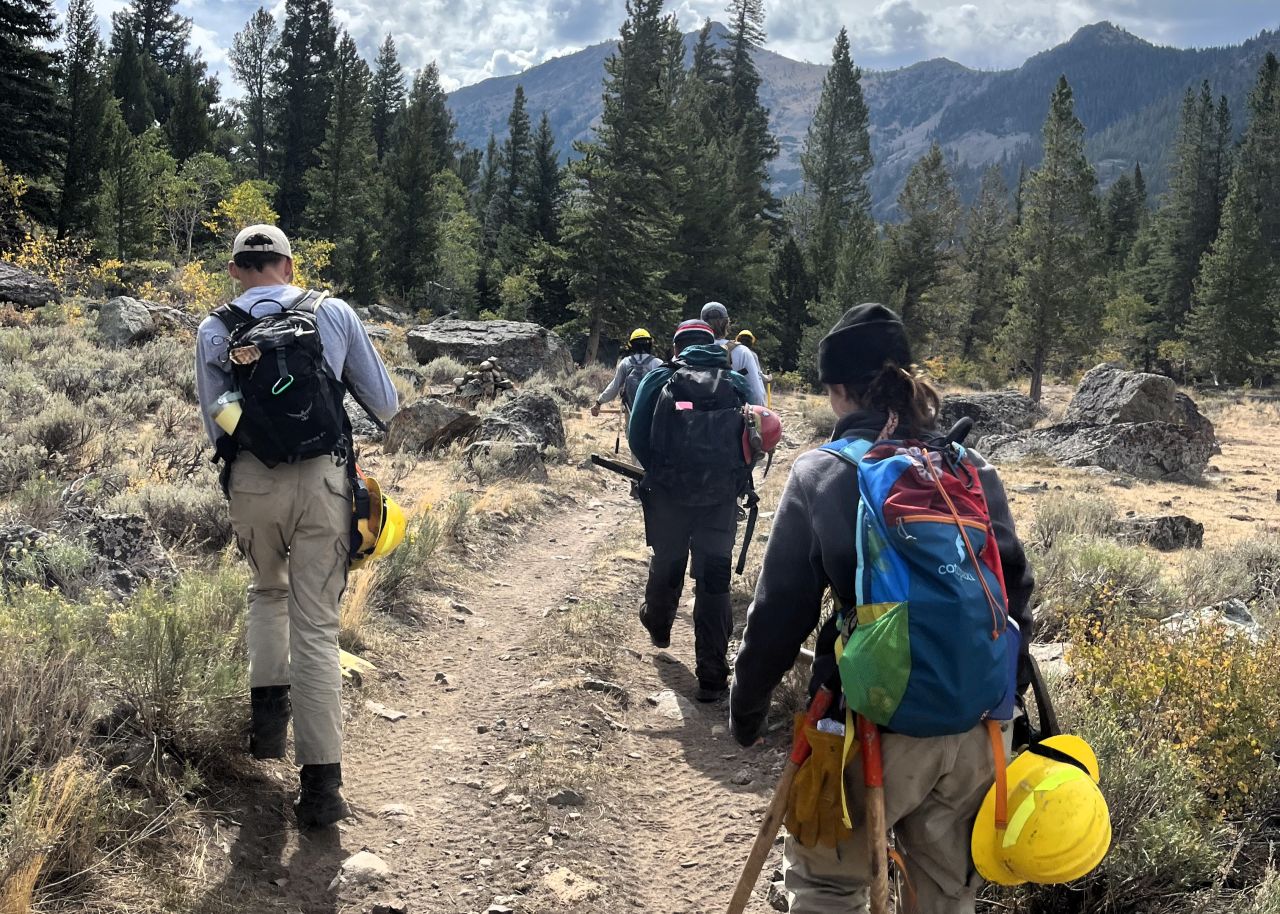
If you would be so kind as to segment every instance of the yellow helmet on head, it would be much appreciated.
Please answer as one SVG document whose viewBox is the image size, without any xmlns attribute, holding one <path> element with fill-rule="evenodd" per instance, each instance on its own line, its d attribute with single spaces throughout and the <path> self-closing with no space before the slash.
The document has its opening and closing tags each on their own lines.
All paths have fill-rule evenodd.
<svg viewBox="0 0 1280 914">
<path fill-rule="evenodd" d="M 652 341 L 652 337 L 649 331 L 644 328 L 636 328 L 631 334 L 629 340 L 630 344 L 642 340 Z"/>
<path fill-rule="evenodd" d="M 975 868 L 987 881 L 1001 885 L 1066 883 L 1079 879 L 1097 867 L 1109 848 L 1112 834 L 1108 806 L 1098 786 L 1099 772 L 1097 757 L 1085 741 L 1076 736 L 1060 735 L 1048 738 L 1019 755 L 1007 768 L 1008 822 L 1002 829 L 996 819 L 996 785 L 986 795 L 973 829 L 971 847 Z"/>
<path fill-rule="evenodd" d="M 353 519 L 355 530 L 361 542 L 355 544 L 353 535 L 353 548 L 349 563 L 349 570 L 361 568 L 370 560 L 384 557 L 396 549 L 403 540 L 406 529 L 406 519 L 400 506 L 389 496 L 383 492 L 377 480 L 369 475 L 355 481 L 358 486 L 362 482 L 368 494 L 368 511 L 364 517 L 359 516 L 359 509 L 362 499 L 357 497 L 352 508 L 356 513 Z"/>
<path fill-rule="evenodd" d="M 740 343 L 744 343 L 750 346 L 754 346 L 756 342 L 756 337 L 752 331 L 744 329 L 737 334 L 736 341 Z"/>
</svg>

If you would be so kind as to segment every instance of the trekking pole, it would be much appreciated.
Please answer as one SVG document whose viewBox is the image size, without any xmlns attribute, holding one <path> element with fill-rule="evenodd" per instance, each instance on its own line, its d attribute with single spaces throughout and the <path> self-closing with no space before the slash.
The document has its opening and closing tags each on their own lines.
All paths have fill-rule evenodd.
<svg viewBox="0 0 1280 914">
<path fill-rule="evenodd" d="M 790 790 L 799 769 L 811 752 L 804 728 L 800 728 L 794 738 L 791 752 L 734 892 L 728 908 L 728 914 L 742 914 L 750 900 L 754 886 L 785 817 Z M 805 717 L 806 726 L 815 727 L 828 711 L 834 698 L 834 692 L 828 687 L 823 685 L 813 697 Z"/>
<path fill-rule="evenodd" d="M 888 914 L 889 907 L 887 827 L 883 788 L 883 764 L 879 728 L 862 715 L 858 715 L 856 725 L 858 738 L 863 756 L 864 782 L 866 793 L 866 818 L 871 879 L 870 892 L 870 914 Z"/>
</svg>

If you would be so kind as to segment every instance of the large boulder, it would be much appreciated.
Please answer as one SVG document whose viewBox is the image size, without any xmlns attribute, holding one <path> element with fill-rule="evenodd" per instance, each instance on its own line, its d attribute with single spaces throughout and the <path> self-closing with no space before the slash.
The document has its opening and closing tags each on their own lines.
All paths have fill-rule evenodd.
<svg viewBox="0 0 1280 914">
<path fill-rule="evenodd" d="M 554 398 L 546 394 L 537 392 L 527 392 L 518 395 L 490 413 L 480 423 L 476 438 L 482 441 L 506 441 L 533 444 L 541 451 L 549 447 L 564 448 L 566 443 L 566 434 L 559 406 Z"/>
<path fill-rule="evenodd" d="M 1115 523 L 1114 531 L 1120 539 L 1127 542 L 1148 545 L 1160 551 L 1172 551 L 1187 548 L 1199 549 L 1203 546 L 1204 525 L 1185 515 L 1138 515 L 1121 519 Z"/>
<path fill-rule="evenodd" d="M 396 325 L 406 325 L 414 321 L 413 315 L 408 312 L 380 304 L 375 304 L 368 307 L 369 320 Z"/>
<path fill-rule="evenodd" d="M 144 342 L 162 331 L 194 331 L 200 322 L 191 315 L 179 309 L 125 296 L 117 296 L 98 306 L 97 334 L 99 341 L 107 345 L 121 347 Z"/>
<path fill-rule="evenodd" d="M 469 445 L 464 454 L 466 465 L 483 483 L 495 478 L 522 479 L 544 482 L 549 478 L 541 450 L 535 443 L 527 442 L 483 440 Z"/>
<path fill-rule="evenodd" d="M 957 422 L 966 417 L 974 420 L 974 427 L 969 436 L 969 443 L 976 445 L 985 435 L 1002 434 L 1011 434 L 1031 428 L 1046 415 L 1045 409 L 1027 396 L 1016 390 L 1004 390 L 984 393 L 950 395 L 944 398 L 940 418 L 940 425 L 944 431 L 949 429 Z"/>
<path fill-rule="evenodd" d="M 152 316 L 150 308 L 140 300 L 125 296 L 119 296 L 104 303 L 100 308 L 97 332 L 100 341 L 110 346 L 125 346 L 142 342 L 154 336 L 156 329 L 156 323 Z"/>
<path fill-rule="evenodd" d="M 539 372 L 549 375 L 567 373 L 573 370 L 573 361 L 567 348 L 557 334 L 533 323 L 505 321 L 470 321 L 443 319 L 408 331 L 407 345 L 421 365 L 440 357 L 449 356 L 465 364 L 478 363 L 490 358 L 496 358 L 509 376 L 517 380 L 526 380 Z"/>
<path fill-rule="evenodd" d="M 414 402 L 398 412 L 389 423 L 384 449 L 389 453 L 427 453 L 472 433 L 481 422 L 477 416 L 437 398 L 431 397 Z"/>
<path fill-rule="evenodd" d="M 25 309 L 39 308 L 61 299 L 56 286 L 49 280 L 6 261 L 0 260 L 0 302 L 9 302 Z"/>
<path fill-rule="evenodd" d="M 1144 479 L 1195 482 L 1200 478 L 1215 450 L 1215 445 L 1185 426 L 1162 422 L 1101 426 L 1067 423 L 1010 435 L 987 436 L 983 441 L 983 455 L 996 463 L 1012 462 L 1032 457 L 1044 457 L 1062 466 L 1081 468 L 1094 466 Z"/>
<path fill-rule="evenodd" d="M 1177 392 L 1175 381 L 1162 375 L 1130 371 L 1111 364 L 1103 364 L 1095 367 L 1084 376 L 1064 415 L 1064 422 L 1094 425 L 1111 425 L 1133 423 L 1166 423 L 1187 428 L 1197 438 L 1203 440 L 1218 452 L 1214 427 L 1187 395 Z"/>
</svg>

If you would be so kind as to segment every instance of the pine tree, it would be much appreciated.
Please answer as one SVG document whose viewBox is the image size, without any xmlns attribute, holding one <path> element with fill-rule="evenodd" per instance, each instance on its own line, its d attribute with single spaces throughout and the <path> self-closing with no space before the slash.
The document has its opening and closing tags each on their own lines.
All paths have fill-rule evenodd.
<svg viewBox="0 0 1280 914">
<path fill-rule="evenodd" d="M 530 227 L 537 237 L 550 244 L 557 243 L 559 236 L 559 214 L 563 199 L 563 171 L 559 163 L 555 140 L 548 116 L 544 110 L 533 144 L 532 178 L 529 202 L 531 216 Z"/>
<path fill-rule="evenodd" d="M 1259 378 L 1272 367 L 1277 341 L 1276 312 L 1280 302 L 1276 284 L 1280 283 L 1280 64 L 1273 53 L 1268 53 L 1248 101 L 1249 121 L 1233 168 L 1220 231 L 1203 263 L 1187 334 L 1192 346 L 1192 358 L 1199 369 L 1219 380 L 1235 382 Z"/>
<path fill-rule="evenodd" d="M 748 219 L 772 215 L 777 203 L 769 188 L 768 164 L 778 155 L 778 145 L 769 128 L 768 112 L 759 101 L 760 76 L 753 57 L 762 47 L 765 40 L 763 0 L 729 0 L 728 44 L 723 52 L 728 90 L 728 129 L 735 140 L 734 153 L 736 193 L 742 207 L 741 215 Z"/>
<path fill-rule="evenodd" d="M 260 179 L 265 179 L 269 171 L 271 156 L 271 123 L 272 91 L 279 77 L 279 33 L 274 18 L 260 6 L 242 30 L 235 35 L 229 57 L 233 75 L 245 90 L 245 96 L 240 105 L 245 121 L 247 142 L 250 147 L 256 175 Z"/>
<path fill-rule="evenodd" d="M 1084 152 L 1084 127 L 1074 113 L 1073 93 L 1065 77 L 1060 78 L 1051 99 L 1050 109 L 1043 131 L 1043 161 L 1027 178 L 1024 193 L 1022 221 L 1015 235 L 1014 250 L 1022 274 L 1015 280 L 1013 305 L 1005 332 L 1005 343 L 1010 351 L 1019 355 L 1030 368 L 1032 400 L 1041 400 L 1043 378 L 1052 358 L 1068 357 L 1089 347 L 1101 321 L 1088 287 L 1095 267 L 1099 220 L 1094 192 L 1096 178 Z"/>
<path fill-rule="evenodd" d="M 1197 96 L 1189 88 L 1184 98 L 1169 191 L 1156 217 L 1157 241 L 1142 280 L 1142 287 L 1147 297 L 1158 304 L 1160 333 L 1171 339 L 1180 332 L 1191 306 L 1194 283 L 1204 255 L 1218 234 L 1230 170 L 1229 147 L 1232 135 L 1229 112 L 1225 98 L 1216 107 L 1209 85 L 1206 81 Z"/>
<path fill-rule="evenodd" d="M 832 66 L 827 72 L 816 112 L 810 125 L 801 159 L 806 193 L 813 201 L 813 220 L 808 247 L 809 261 L 820 288 L 824 279 L 834 275 L 835 262 L 844 231 L 850 220 L 870 211 L 870 198 L 866 183 L 872 164 L 869 134 L 869 114 L 861 89 L 861 70 L 853 66 L 847 32 L 842 28 L 834 45 Z"/>
<path fill-rule="evenodd" d="M 375 241 L 376 216 L 381 201 L 376 171 L 376 148 L 373 140 L 370 100 L 370 72 L 351 37 L 344 33 L 339 43 L 333 78 L 334 92 L 324 141 L 320 149 L 319 164 L 307 173 L 308 206 L 306 223 L 321 237 L 335 243 L 333 266 L 336 277 L 349 289 L 359 280 L 363 287 L 356 301 L 370 304 L 376 288 L 364 275 L 376 275 L 376 265 L 368 259 L 378 247 Z"/>
<path fill-rule="evenodd" d="M 131 0 L 130 5 L 112 17 L 115 33 L 126 32 L 135 40 L 140 54 L 155 63 L 164 74 L 174 76 L 179 74 L 186 59 L 192 24 L 192 20 L 175 13 L 176 0 Z"/>
<path fill-rule="evenodd" d="M 961 358 L 972 359 L 977 355 L 979 346 L 991 343 L 1009 308 L 1009 288 L 1011 275 L 1008 249 L 1012 220 L 1007 189 L 998 166 L 992 166 L 984 175 L 977 200 L 969 213 L 961 258 L 963 314 L 967 314 L 967 319 L 961 320 L 959 339 Z"/>
<path fill-rule="evenodd" d="M 167 151 L 160 130 L 153 128 L 135 138 L 121 116 L 118 104 L 113 101 L 108 105 L 104 135 L 103 167 L 96 204 L 98 219 L 98 239 L 103 248 L 121 261 L 148 256 L 152 253 L 161 220 L 161 195 L 172 179 L 176 165 Z"/>
<path fill-rule="evenodd" d="M 1127 174 L 1121 174 L 1109 189 L 1104 204 L 1105 234 L 1105 252 L 1113 267 L 1123 266 L 1135 241 L 1140 227 L 1145 204 L 1134 178 Z M 1141 178 L 1139 171 L 1136 177 Z"/>
<path fill-rule="evenodd" d="M 386 215 L 386 276 L 391 287 L 404 298 L 425 293 L 429 282 L 436 277 L 439 236 L 438 196 L 432 192 L 435 176 L 451 164 L 453 152 L 453 122 L 448 110 L 434 62 L 418 73 L 410 91 L 407 104 L 394 129 L 392 143 L 385 162 L 387 182 Z"/>
<path fill-rule="evenodd" d="M 568 255 L 575 309 L 584 317 L 589 332 L 585 361 L 594 362 L 603 332 L 622 333 L 639 322 L 668 323 L 675 315 L 680 300 L 663 286 L 675 254 L 673 247 L 679 223 L 673 204 L 671 161 L 674 98 L 669 54 L 672 37 L 680 38 L 674 20 L 661 16 L 662 0 L 626 0 L 627 17 L 616 52 L 607 60 L 601 120 L 594 143 L 578 145 L 582 157 L 572 168 L 574 187 L 573 202 L 565 216 L 564 243 Z"/>
<path fill-rule="evenodd" d="M 529 204 L 533 174 L 533 144 L 530 120 L 527 113 L 523 87 L 517 83 L 508 122 L 508 135 L 502 146 L 501 165 L 504 178 L 487 213 L 486 232 L 496 239 L 496 254 L 502 274 L 508 273 L 522 262 L 531 241 L 531 215 Z"/>
<path fill-rule="evenodd" d="M 793 236 L 788 236 L 778 251 L 770 282 L 771 298 L 769 311 L 772 317 L 772 331 L 777 341 L 777 364 L 780 371 L 793 371 L 798 368 L 802 337 L 808 318 L 808 304 L 817 294 L 816 284 L 808 269 L 805 257 Z"/>
<path fill-rule="evenodd" d="M 846 228 L 842 245 L 836 260 L 836 275 L 824 293 L 809 302 L 807 324 L 803 333 L 799 366 L 810 382 L 817 383 L 817 354 L 820 340 L 851 305 L 862 302 L 885 300 L 884 247 L 875 222 L 869 214 L 859 212 Z"/>
<path fill-rule="evenodd" d="M 396 46 L 392 36 L 388 34 L 380 48 L 375 64 L 371 93 L 372 119 L 372 131 L 376 146 L 377 161 L 382 163 L 387 150 L 395 120 L 403 108 L 405 95 L 404 75 L 398 58 Z"/>
<path fill-rule="evenodd" d="M 276 206 L 284 229 L 292 230 L 300 224 L 306 204 L 305 172 L 318 164 L 320 147 L 324 138 L 332 93 L 337 39 L 331 0 L 287 0 L 285 21 L 280 44 L 282 63 L 276 86 L 280 124 L 281 158 Z"/>
<path fill-rule="evenodd" d="M 103 133 L 109 96 L 105 83 L 103 48 L 92 0 L 69 0 L 64 31 L 64 74 L 61 85 L 62 106 L 65 112 L 65 149 L 56 227 L 59 238 L 89 228 L 93 221 L 92 204 L 101 167 Z"/>
<path fill-rule="evenodd" d="M 200 73 L 194 60 L 188 58 L 181 66 L 174 82 L 173 107 L 164 128 L 171 149 L 177 161 L 182 162 L 199 152 L 207 150 L 210 144 L 210 122 L 207 101 L 204 92 Z"/>
<path fill-rule="evenodd" d="M 921 338 L 926 323 L 920 309 L 921 298 L 939 282 L 952 252 L 959 215 L 959 200 L 939 144 L 935 142 L 928 153 L 912 167 L 898 201 L 903 221 L 888 228 L 888 244 L 886 254 L 886 280 L 890 289 L 901 296 L 900 313 L 909 334 Z"/>
<path fill-rule="evenodd" d="M 149 90 L 144 57 L 131 33 L 126 31 L 113 38 L 114 63 L 112 80 L 113 96 L 119 100 L 121 117 L 134 135 L 138 135 L 151 127 L 156 121 Z"/>
<path fill-rule="evenodd" d="M 0 5 L 0 161 L 9 173 L 24 177 L 34 183 L 56 174 L 62 149 L 63 134 L 56 87 L 55 57 L 47 48 L 57 38 L 52 2 L 48 0 L 5 0 Z M 46 195 L 42 189 L 27 196 L 27 206 L 35 208 L 35 215 L 46 216 Z"/>
</svg>

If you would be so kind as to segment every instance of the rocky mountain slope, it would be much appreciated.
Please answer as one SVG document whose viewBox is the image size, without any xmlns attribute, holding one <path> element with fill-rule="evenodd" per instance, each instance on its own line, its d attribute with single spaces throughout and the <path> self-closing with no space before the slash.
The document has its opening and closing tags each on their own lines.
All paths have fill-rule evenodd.
<svg viewBox="0 0 1280 914">
<path fill-rule="evenodd" d="M 1237 46 L 1205 49 L 1161 48 L 1107 22 L 1084 27 L 1066 43 L 1036 55 L 1015 69 L 985 73 L 941 58 L 894 70 L 866 72 L 864 79 L 871 116 L 876 167 L 870 183 L 878 214 L 890 217 L 906 172 L 936 138 L 954 161 L 962 189 L 972 189 L 986 166 L 1001 163 L 1012 180 L 1020 163 L 1038 159 L 1038 135 L 1054 81 L 1064 73 L 1076 89 L 1077 109 L 1088 130 L 1090 149 L 1103 182 L 1141 161 L 1153 191 L 1162 190 L 1182 92 L 1206 79 L 1231 101 L 1240 125 L 1246 95 L 1266 50 L 1280 50 L 1280 32 L 1265 32 Z M 591 126 L 599 115 L 603 64 L 616 45 L 609 41 L 542 64 L 518 75 L 495 78 L 457 90 L 449 98 L 462 142 L 483 148 L 491 132 L 502 135 L 515 86 L 523 83 L 531 112 L 547 111 L 563 152 L 568 153 L 574 141 L 591 139 Z M 827 67 L 793 60 L 764 49 L 756 57 L 763 81 L 761 94 L 782 150 L 772 170 L 777 192 L 784 195 L 800 188 L 799 156 Z M 723 40 L 724 29 L 716 26 L 717 40 Z M 685 36 L 690 50 L 697 35 Z"/>
</svg>

